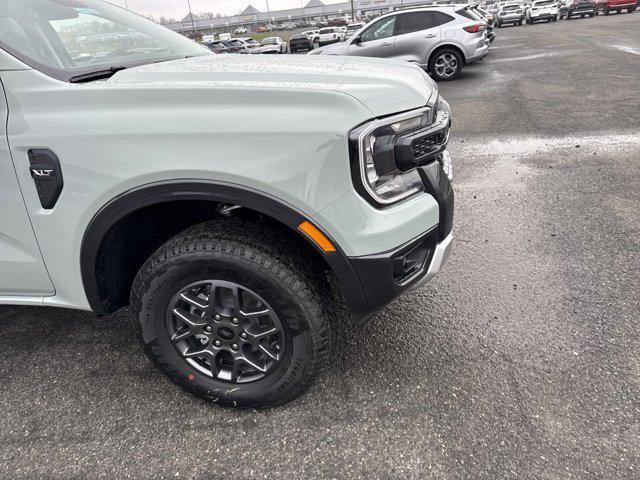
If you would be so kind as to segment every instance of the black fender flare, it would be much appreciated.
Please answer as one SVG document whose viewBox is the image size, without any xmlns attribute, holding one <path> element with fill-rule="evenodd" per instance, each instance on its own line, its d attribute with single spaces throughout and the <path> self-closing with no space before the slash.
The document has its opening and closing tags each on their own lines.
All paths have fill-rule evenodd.
<svg viewBox="0 0 640 480">
<path fill-rule="evenodd" d="M 336 242 L 324 230 L 295 207 L 263 192 L 232 184 L 205 180 L 176 180 L 171 181 L 151 183 L 127 191 L 112 199 L 96 213 L 86 228 L 81 245 L 80 258 L 81 275 L 87 299 L 92 310 L 100 316 L 108 313 L 100 296 L 96 272 L 97 258 L 103 240 L 112 227 L 126 217 L 142 208 L 168 202 L 186 200 L 201 200 L 239 205 L 267 216 L 285 225 L 303 238 L 318 251 L 335 275 L 342 289 L 348 306 L 355 318 L 361 318 L 369 314 L 368 304 L 360 281 L 349 259 Z M 329 239 L 336 248 L 336 252 L 325 252 L 305 235 L 298 230 L 298 226 L 305 221 L 309 221 Z"/>
</svg>

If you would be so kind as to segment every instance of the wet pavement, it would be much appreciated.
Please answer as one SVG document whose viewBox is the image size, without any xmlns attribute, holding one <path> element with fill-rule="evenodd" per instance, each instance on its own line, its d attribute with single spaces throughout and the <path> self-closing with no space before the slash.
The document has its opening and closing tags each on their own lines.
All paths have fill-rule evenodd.
<svg viewBox="0 0 640 480">
<path fill-rule="evenodd" d="M 287 406 L 265 411 L 232 411 L 208 406 L 176 389 L 152 368 L 131 334 L 126 311 L 98 320 L 90 313 L 41 308 L 0 307 L 0 447 L 0 475 L 4 478 L 69 477 L 90 478 L 443 478 L 628 479 L 640 477 L 640 165 L 640 13 L 501 29 L 486 61 L 468 67 L 458 81 L 441 84 L 441 93 L 451 104 L 455 118 L 451 149 L 455 162 L 457 205 L 454 251 L 443 273 L 425 288 L 402 296 L 362 328 L 341 328 L 332 366 L 310 392 Z"/>
</svg>

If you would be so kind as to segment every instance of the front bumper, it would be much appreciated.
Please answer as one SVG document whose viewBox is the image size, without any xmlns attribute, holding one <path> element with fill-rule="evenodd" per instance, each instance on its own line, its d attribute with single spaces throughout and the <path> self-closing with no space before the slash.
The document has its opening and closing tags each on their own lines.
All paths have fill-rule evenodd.
<svg viewBox="0 0 640 480">
<path fill-rule="evenodd" d="M 446 262 L 452 246 L 452 235 L 454 208 L 454 194 L 452 186 L 440 161 L 435 161 L 418 169 L 426 192 L 432 196 L 438 204 L 439 212 L 439 223 L 424 234 L 396 248 L 380 254 L 355 257 L 349 259 L 358 278 L 367 301 L 369 312 L 359 316 L 366 318 L 407 290 L 418 288 L 436 276 Z"/>
</svg>

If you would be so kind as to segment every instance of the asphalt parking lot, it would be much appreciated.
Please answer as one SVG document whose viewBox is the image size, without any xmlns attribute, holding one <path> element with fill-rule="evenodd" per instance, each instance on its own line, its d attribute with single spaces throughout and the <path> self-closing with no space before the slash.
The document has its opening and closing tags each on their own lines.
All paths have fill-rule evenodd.
<svg viewBox="0 0 640 480">
<path fill-rule="evenodd" d="M 457 204 L 454 252 L 444 272 L 429 286 L 401 297 L 362 328 L 342 327 L 333 365 L 314 389 L 290 405 L 266 411 L 231 411 L 209 406 L 177 390 L 148 363 L 129 327 L 127 311 L 100 320 L 90 313 L 42 308 L 0 307 L 0 475 L 4 478 L 149 478 L 441 478 L 632 479 L 640 476 L 640 215 L 640 102 L 640 13 L 501 29 L 486 61 L 468 67 L 456 82 L 441 84 L 441 92 L 455 112 L 451 148 L 455 163 Z"/>
</svg>

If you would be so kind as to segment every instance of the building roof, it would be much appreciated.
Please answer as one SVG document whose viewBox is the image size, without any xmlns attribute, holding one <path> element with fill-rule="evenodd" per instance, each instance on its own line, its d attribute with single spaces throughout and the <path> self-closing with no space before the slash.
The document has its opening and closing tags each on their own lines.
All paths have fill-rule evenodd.
<svg viewBox="0 0 640 480">
<path fill-rule="evenodd" d="M 241 14 L 242 15 L 252 15 L 261 13 L 260 11 L 251 5 L 250 5 L 246 7 Z"/>
<path fill-rule="evenodd" d="M 310 0 L 306 5 L 304 8 L 308 8 L 321 7 L 325 5 L 321 0 Z"/>
</svg>

